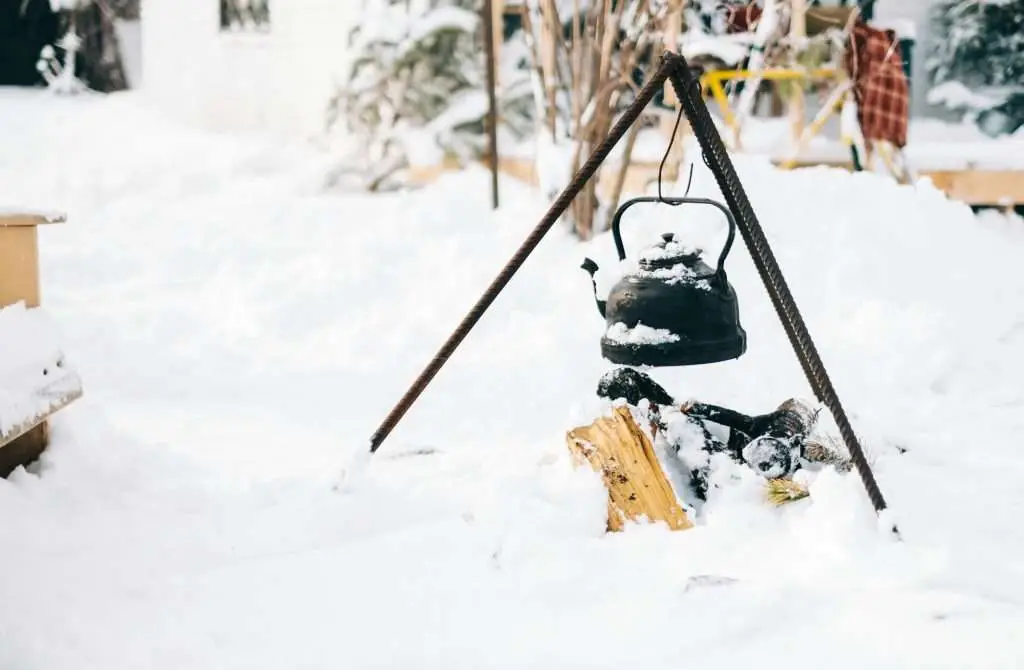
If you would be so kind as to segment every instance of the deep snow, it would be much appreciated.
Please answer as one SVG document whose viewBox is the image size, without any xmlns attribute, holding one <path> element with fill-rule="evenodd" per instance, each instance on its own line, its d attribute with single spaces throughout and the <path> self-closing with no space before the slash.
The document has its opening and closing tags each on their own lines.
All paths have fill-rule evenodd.
<svg viewBox="0 0 1024 670">
<path fill-rule="evenodd" d="M 903 157 L 914 172 L 923 173 L 933 171 L 979 169 L 984 170 L 1024 170 L 1024 130 L 995 138 L 987 136 L 970 121 L 953 122 L 930 118 L 912 118 L 908 127 L 908 143 L 903 152 Z M 781 161 L 789 158 L 794 145 L 788 118 L 753 117 L 747 120 L 742 137 L 744 153 Z M 839 165 L 849 164 L 849 150 L 839 141 L 839 118 L 834 116 L 819 135 L 811 139 L 799 156 L 801 162 L 817 161 Z M 659 163 L 667 148 L 667 139 L 660 129 L 648 128 L 639 133 L 632 155 L 635 162 Z M 537 149 L 533 140 L 517 142 L 510 139 L 500 139 L 504 154 L 529 159 Z M 610 160 L 619 161 L 622 150 L 621 145 L 612 151 Z M 710 103 L 710 109 L 715 118 L 720 118 L 716 104 Z M 731 143 L 730 136 L 726 134 L 725 139 Z"/>
<path fill-rule="evenodd" d="M 491 214 L 483 171 L 452 175 L 420 192 L 379 197 L 322 191 L 330 160 L 301 149 L 195 133 L 165 122 L 130 95 L 72 100 L 0 90 L 0 203 L 66 210 L 69 223 L 40 230 L 45 310 L 64 332 L 64 349 L 77 363 L 87 394 L 53 420 L 53 445 L 38 466 L 0 482 L 0 668 L 400 668 L 645 667 L 1011 668 L 1024 666 L 1024 531 L 1018 519 L 1024 508 L 1024 389 L 1023 230 L 1019 218 L 978 217 L 925 184 L 901 189 L 879 176 L 819 168 L 784 174 L 755 158 L 737 159 L 742 177 L 843 401 L 867 449 L 906 540 L 898 545 L 881 534 L 857 476 L 821 475 L 809 500 L 777 510 L 763 503 L 756 482 L 744 480 L 714 497 L 696 529 L 678 533 L 648 527 L 606 537 L 603 490 L 592 472 L 571 468 L 563 432 L 594 417 L 601 323 L 580 260 L 589 255 L 603 267 L 598 282 L 607 289 L 615 252 L 608 235 L 584 246 L 553 230 L 352 487 L 336 491 L 337 475 L 547 207 L 521 184 L 503 181 L 504 210 Z M 654 373 L 673 394 L 760 412 L 810 391 L 739 239 L 726 266 L 738 294 L 750 351 L 735 363 Z M 721 243 L 723 223 L 704 211 L 637 209 L 624 226 L 631 253 L 672 229 L 686 242 Z M 699 162 L 692 195 L 714 195 L 711 178 Z"/>
<path fill-rule="evenodd" d="M 81 391 L 80 381 L 73 366 L 66 358 L 61 348 L 61 332 L 44 311 L 26 309 L 24 301 L 0 309 L 0 352 L 5 352 L 0 358 L 0 438 L 8 438 L 25 430 L 58 405 L 64 405 L 70 397 Z"/>
</svg>

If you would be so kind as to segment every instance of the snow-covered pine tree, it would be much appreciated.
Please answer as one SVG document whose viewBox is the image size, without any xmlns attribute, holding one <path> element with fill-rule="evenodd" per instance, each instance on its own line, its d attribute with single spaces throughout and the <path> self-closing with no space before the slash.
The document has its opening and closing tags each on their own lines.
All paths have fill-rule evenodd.
<svg viewBox="0 0 1024 670">
<path fill-rule="evenodd" d="M 445 155 L 465 160 L 481 156 L 486 150 L 487 97 L 480 0 L 365 0 L 362 19 L 349 35 L 352 60 L 345 80 L 331 100 L 328 115 L 328 128 L 340 125 L 359 138 L 357 157 L 372 174 L 366 186 L 372 190 L 383 188 L 393 174 L 411 163 L 439 163 Z M 505 39 L 498 66 L 500 121 L 499 129 L 505 137 L 522 138 L 532 131 L 532 103 L 527 61 L 521 36 L 513 34 Z"/>
<path fill-rule="evenodd" d="M 926 64 L 933 87 L 929 92 L 928 101 L 964 111 L 986 131 L 994 134 L 1011 130 L 1024 122 L 1024 0 L 942 0 L 932 10 L 932 25 L 935 35 Z"/>
</svg>

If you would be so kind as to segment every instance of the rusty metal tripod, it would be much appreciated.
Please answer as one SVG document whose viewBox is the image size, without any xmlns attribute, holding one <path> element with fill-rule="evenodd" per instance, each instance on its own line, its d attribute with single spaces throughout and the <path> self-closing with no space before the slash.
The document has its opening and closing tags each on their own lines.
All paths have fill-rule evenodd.
<svg viewBox="0 0 1024 670">
<path fill-rule="evenodd" d="M 671 83 L 703 151 L 704 156 L 724 196 L 797 357 L 816 396 L 831 412 L 876 512 L 881 513 L 887 506 L 864 452 L 828 375 L 729 156 L 704 102 L 699 85 L 683 56 L 669 52 L 663 55 L 661 63 L 653 78 L 640 90 L 634 101 L 566 187 L 512 257 L 383 421 L 370 440 L 370 454 L 376 451 L 543 238 L 594 174 L 612 150 L 667 81 Z M 894 524 L 890 530 L 899 535 Z"/>
</svg>

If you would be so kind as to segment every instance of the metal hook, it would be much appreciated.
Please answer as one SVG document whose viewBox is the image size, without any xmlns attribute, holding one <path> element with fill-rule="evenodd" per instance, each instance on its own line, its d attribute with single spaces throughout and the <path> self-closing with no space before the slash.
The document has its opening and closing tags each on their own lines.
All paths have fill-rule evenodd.
<svg viewBox="0 0 1024 670">
<path fill-rule="evenodd" d="M 684 198 L 688 197 L 691 189 L 693 179 L 694 171 L 694 164 L 690 161 L 687 186 L 683 196 Z"/>
<path fill-rule="evenodd" d="M 664 198 L 662 193 L 663 175 L 663 171 L 666 163 L 669 157 L 677 135 L 680 124 L 684 115 L 684 110 L 681 102 L 679 105 L 679 111 L 669 142 L 667 149 L 659 166 L 658 177 L 658 200 L 664 203 Z"/>
<path fill-rule="evenodd" d="M 671 153 L 672 148 L 675 142 L 684 113 L 684 109 L 680 101 L 679 108 L 679 112 L 665 153 L 659 166 L 657 185 L 658 185 L 658 201 L 662 203 L 666 202 L 662 191 L 664 167 Z M 694 165 L 691 161 L 686 189 L 683 198 L 689 196 L 692 185 L 694 170 Z M 698 97 L 703 97 L 703 88 L 699 78 L 694 78 L 693 83 L 697 90 Z M 705 164 L 710 168 L 711 166 L 706 152 L 702 150 L 701 155 Z"/>
</svg>

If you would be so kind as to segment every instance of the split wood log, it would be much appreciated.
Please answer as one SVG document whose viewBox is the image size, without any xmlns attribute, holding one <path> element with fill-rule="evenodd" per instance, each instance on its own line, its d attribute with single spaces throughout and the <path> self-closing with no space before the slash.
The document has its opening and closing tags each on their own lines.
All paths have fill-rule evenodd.
<svg viewBox="0 0 1024 670">
<path fill-rule="evenodd" d="M 611 415 L 600 417 L 590 425 L 576 428 L 567 434 L 567 446 L 578 464 L 586 462 L 601 475 L 608 492 L 608 532 L 624 531 L 626 521 L 658 523 L 663 521 L 673 530 L 685 530 L 694 526 L 681 506 L 662 468 L 648 436 L 635 422 L 628 406 L 621 406 L 614 409 Z"/>
</svg>

